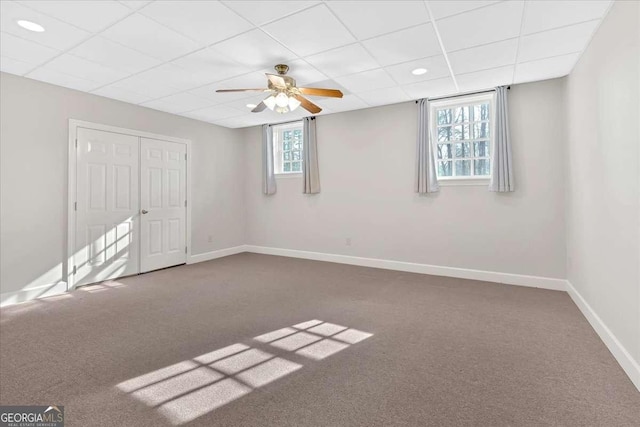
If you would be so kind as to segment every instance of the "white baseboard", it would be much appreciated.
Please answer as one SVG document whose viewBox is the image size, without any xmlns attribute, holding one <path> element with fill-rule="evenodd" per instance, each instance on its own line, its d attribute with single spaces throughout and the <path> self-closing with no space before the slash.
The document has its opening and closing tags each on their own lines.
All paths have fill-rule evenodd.
<svg viewBox="0 0 640 427">
<path fill-rule="evenodd" d="M 249 245 L 245 245 L 245 250 L 249 252 L 315 260 L 400 271 L 433 275 L 459 278 L 492 282 L 562 291 L 565 291 L 566 280 L 562 279 L 534 276 L 460 268 L 379 259 L 306 251 Z"/>
<path fill-rule="evenodd" d="M 18 291 L 8 292 L 0 294 L 0 307 L 11 305 L 39 298 L 48 297 L 61 294 L 67 292 L 67 283 L 62 281 L 57 283 L 39 286 L 34 288 L 25 289 Z"/>
<path fill-rule="evenodd" d="M 611 352 L 637 389 L 640 391 L 640 365 L 636 362 L 632 356 L 582 296 L 573 286 L 568 280 L 566 284 L 567 291 L 574 302 Z"/>
<path fill-rule="evenodd" d="M 189 259 L 187 260 L 187 264 L 192 264 L 211 260 L 244 252 L 246 252 L 246 245 L 240 245 L 238 246 L 232 247 L 203 253 L 199 254 L 191 255 Z"/>
</svg>

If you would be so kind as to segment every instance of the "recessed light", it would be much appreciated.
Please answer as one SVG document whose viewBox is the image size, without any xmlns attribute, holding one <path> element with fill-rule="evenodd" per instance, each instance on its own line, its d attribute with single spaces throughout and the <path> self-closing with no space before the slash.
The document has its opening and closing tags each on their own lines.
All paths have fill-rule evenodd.
<svg viewBox="0 0 640 427">
<path fill-rule="evenodd" d="M 246 107 L 249 108 L 253 109 L 254 108 L 258 105 L 255 104 L 247 104 Z"/>
<path fill-rule="evenodd" d="M 428 70 L 424 68 L 416 68 L 418 69 L 414 69 L 412 72 L 413 75 L 422 75 L 426 73 L 427 73 Z"/>
<path fill-rule="evenodd" d="M 30 21 L 24 20 L 18 20 L 17 23 L 21 27 L 30 31 L 37 32 L 43 32 L 46 30 L 42 26 L 36 23 Z"/>
</svg>

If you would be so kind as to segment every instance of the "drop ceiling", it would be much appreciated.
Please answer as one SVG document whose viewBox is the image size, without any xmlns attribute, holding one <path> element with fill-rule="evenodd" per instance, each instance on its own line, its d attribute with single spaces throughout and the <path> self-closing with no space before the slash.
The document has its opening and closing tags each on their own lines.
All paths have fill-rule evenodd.
<svg viewBox="0 0 640 427">
<path fill-rule="evenodd" d="M 301 108 L 284 116 L 272 112 L 250 113 L 247 104 L 258 104 L 264 96 L 250 93 L 215 93 L 215 89 L 266 87 L 265 72 L 272 72 L 274 64 L 287 63 L 299 86 L 338 88 L 346 94 L 343 99 L 311 98 L 328 114 L 494 87 L 500 85 L 541 80 L 568 75 L 611 6 L 611 1 L 547 1 L 541 0 L 513 1 L 172 1 L 116 0 L 78 1 L 0 1 L 0 67 L 2 71 L 232 128 L 244 127 L 299 118 L 306 114 Z M 17 25 L 17 20 L 28 20 L 42 25 L 46 32 L 30 32 Z M 429 72 L 416 76 L 410 71 L 425 67 Z"/>
</svg>

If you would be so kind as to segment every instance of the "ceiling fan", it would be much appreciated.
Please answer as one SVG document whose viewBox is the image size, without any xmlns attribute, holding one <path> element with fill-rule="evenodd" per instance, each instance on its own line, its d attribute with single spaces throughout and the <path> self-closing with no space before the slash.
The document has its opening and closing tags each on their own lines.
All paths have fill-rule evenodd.
<svg viewBox="0 0 640 427">
<path fill-rule="evenodd" d="M 308 111 L 314 114 L 319 113 L 323 109 L 302 95 L 342 98 L 343 94 L 340 90 L 332 89 L 315 88 L 297 87 L 295 80 L 286 74 L 290 68 L 284 64 L 279 64 L 274 67 L 278 74 L 273 74 L 265 73 L 268 79 L 268 84 L 266 89 L 221 89 L 215 91 L 220 93 L 229 92 L 262 92 L 269 93 L 269 96 L 254 108 L 251 111 L 255 113 L 260 112 L 267 108 L 282 114 L 292 111 L 301 106 Z"/>
</svg>

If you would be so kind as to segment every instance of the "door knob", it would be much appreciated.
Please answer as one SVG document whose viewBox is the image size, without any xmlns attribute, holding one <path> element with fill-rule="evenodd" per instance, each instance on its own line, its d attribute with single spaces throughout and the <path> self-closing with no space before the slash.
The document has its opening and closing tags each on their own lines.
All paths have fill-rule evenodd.
<svg viewBox="0 0 640 427">
<path fill-rule="evenodd" d="M 148 211 L 144 209 L 140 212 L 143 214 L 147 214 L 148 212 Z"/>
</svg>

